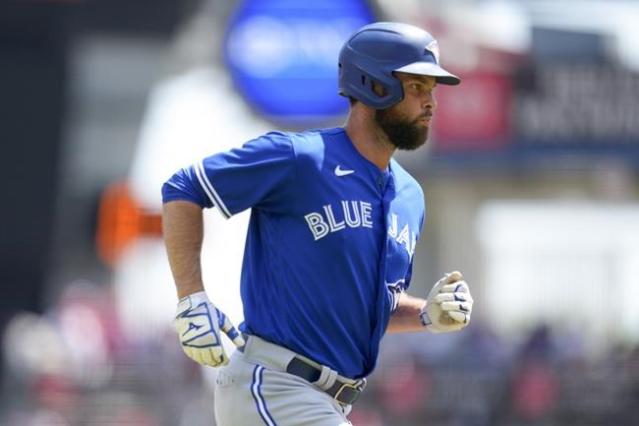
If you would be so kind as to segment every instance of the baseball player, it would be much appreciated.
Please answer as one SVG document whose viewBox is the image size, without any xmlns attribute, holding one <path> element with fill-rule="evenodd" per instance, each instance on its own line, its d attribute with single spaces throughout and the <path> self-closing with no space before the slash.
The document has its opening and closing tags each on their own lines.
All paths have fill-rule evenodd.
<svg viewBox="0 0 639 426">
<path fill-rule="evenodd" d="M 339 57 L 339 90 L 352 104 L 345 127 L 294 133 L 271 132 L 227 152 L 218 153 L 177 172 L 163 185 L 163 221 L 165 242 L 179 298 L 175 323 L 184 352 L 197 363 L 221 368 L 216 379 L 215 408 L 217 424 L 224 426 L 287 425 L 327 426 L 348 425 L 347 416 L 375 366 L 381 339 L 385 332 L 419 331 L 448 332 L 464 329 L 470 319 L 473 300 L 460 272 L 452 272 L 439 279 L 425 299 L 408 296 L 414 252 L 426 214 L 421 186 L 391 157 L 397 149 L 413 150 L 425 143 L 436 107 L 433 95 L 436 84 L 458 85 L 460 79 L 440 67 L 437 41 L 428 33 L 416 27 L 399 23 L 376 23 L 362 27 L 343 45 Z M 252 208 L 242 269 L 241 292 L 245 320 L 237 330 L 205 294 L 201 276 L 202 208 L 215 207 L 226 219 L 248 208 Z M 222 331 L 239 347 L 229 359 L 221 343 Z M 225 283 L 216 283 L 221 292 Z"/>
</svg>

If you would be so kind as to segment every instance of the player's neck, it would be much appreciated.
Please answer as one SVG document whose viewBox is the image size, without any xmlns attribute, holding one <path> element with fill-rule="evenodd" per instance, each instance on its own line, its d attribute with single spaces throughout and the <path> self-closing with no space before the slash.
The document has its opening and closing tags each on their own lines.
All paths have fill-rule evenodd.
<svg viewBox="0 0 639 426">
<path fill-rule="evenodd" d="M 389 141 L 387 136 L 379 126 L 375 125 L 371 125 L 372 121 L 367 119 L 360 114 L 355 114 L 351 113 L 348 118 L 344 127 L 347 134 L 358 152 L 365 158 L 374 164 L 381 170 L 386 170 L 396 147 Z"/>
</svg>

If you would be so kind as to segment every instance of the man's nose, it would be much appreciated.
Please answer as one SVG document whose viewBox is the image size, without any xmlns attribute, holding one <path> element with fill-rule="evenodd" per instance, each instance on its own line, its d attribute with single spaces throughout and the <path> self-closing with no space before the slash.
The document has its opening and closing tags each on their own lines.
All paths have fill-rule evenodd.
<svg viewBox="0 0 639 426">
<path fill-rule="evenodd" d="M 435 110 L 437 107 L 437 103 L 433 94 L 431 93 L 426 93 L 422 102 L 422 108 L 427 109 Z"/>
</svg>

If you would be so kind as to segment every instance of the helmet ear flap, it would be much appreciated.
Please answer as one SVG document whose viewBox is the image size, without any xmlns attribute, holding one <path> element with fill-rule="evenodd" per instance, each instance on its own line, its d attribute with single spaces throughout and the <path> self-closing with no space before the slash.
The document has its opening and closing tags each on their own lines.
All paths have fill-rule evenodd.
<svg viewBox="0 0 639 426">
<path fill-rule="evenodd" d="M 370 58 L 361 58 L 354 55 L 345 63 L 339 63 L 339 69 L 340 73 L 339 80 L 340 84 L 339 93 L 344 96 L 349 96 L 375 109 L 385 109 L 399 102 L 403 99 L 403 91 L 400 81 L 391 73 L 385 71 L 375 64 L 369 64 Z"/>
</svg>

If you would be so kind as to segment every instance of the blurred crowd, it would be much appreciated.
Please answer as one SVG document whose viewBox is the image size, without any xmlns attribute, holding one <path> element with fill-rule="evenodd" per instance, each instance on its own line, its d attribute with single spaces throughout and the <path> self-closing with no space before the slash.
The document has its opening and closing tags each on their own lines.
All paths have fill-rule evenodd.
<svg viewBox="0 0 639 426">
<path fill-rule="evenodd" d="M 605 353 L 595 357 L 585 351 L 576 336 L 565 336 L 545 324 L 532 327 L 517 343 L 498 338 L 489 328 L 476 321 L 438 353 L 429 352 L 428 346 L 448 337 L 433 335 L 418 339 L 419 349 L 414 341 L 409 351 L 403 351 L 411 336 L 387 336 L 386 347 L 393 346 L 392 355 L 388 353 L 382 358 L 380 367 L 372 377 L 370 388 L 353 416 L 354 424 L 371 425 L 464 425 L 468 426 L 563 425 L 596 425 L 627 426 L 639 424 L 639 415 L 636 409 L 639 399 L 639 347 L 612 347 Z"/>
<path fill-rule="evenodd" d="M 354 407 L 350 420 L 357 426 L 518 425 L 601 425 L 627 426 L 639 424 L 639 347 L 612 347 L 605 353 L 594 356 L 584 348 L 579 336 L 561 334 L 553 327 L 538 324 L 515 342 L 500 338 L 479 320 L 457 336 L 415 334 L 390 335 L 385 338 L 377 369 L 371 377 L 366 391 Z M 14 317 L 4 335 L 4 354 L 0 424 L 11 426 L 80 425 L 193 426 L 214 424 L 213 415 L 212 369 L 202 369 L 183 355 L 171 327 L 171 313 L 167 313 L 167 329 L 144 341 L 130 338 L 122 327 L 109 289 L 87 282 L 77 282 L 70 286 L 44 315 L 24 313 Z"/>
</svg>

